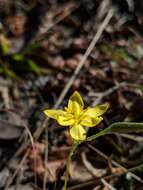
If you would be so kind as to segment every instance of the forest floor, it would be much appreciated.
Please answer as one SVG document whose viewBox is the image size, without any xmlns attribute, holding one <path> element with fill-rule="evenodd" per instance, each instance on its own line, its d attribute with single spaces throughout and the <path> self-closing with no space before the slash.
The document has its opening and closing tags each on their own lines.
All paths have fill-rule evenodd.
<svg viewBox="0 0 143 190">
<path fill-rule="evenodd" d="M 116 10 L 112 7 L 103 7 L 105 1 L 63 1 L 47 1 L 47 8 L 42 4 L 37 4 L 41 1 L 16 1 L 0 0 L 0 49 L 0 132 L 0 189 L 5 190 L 53 190 L 56 181 L 56 186 L 55 190 L 61 190 L 63 185 L 66 161 L 72 142 L 71 138 L 66 128 L 62 127 L 52 120 L 47 120 L 43 112 L 44 109 L 50 109 L 55 108 L 62 109 L 66 105 L 71 94 L 76 90 L 80 93 L 83 98 L 86 105 L 94 106 L 106 102 L 110 104 L 110 107 L 104 116 L 104 120 L 97 127 L 88 129 L 88 136 L 92 135 L 107 127 L 111 124 L 117 122 L 143 122 L 143 38 L 130 30 L 126 24 L 120 24 L 124 19 L 117 16 Z M 143 133 L 133 133 L 131 134 L 110 134 L 88 143 L 82 143 L 74 153 L 70 167 L 68 185 L 68 190 L 143 190 L 143 169 L 142 165 L 143 155 Z M 141 24 L 143 21 L 143 17 L 138 17 Z"/>
</svg>

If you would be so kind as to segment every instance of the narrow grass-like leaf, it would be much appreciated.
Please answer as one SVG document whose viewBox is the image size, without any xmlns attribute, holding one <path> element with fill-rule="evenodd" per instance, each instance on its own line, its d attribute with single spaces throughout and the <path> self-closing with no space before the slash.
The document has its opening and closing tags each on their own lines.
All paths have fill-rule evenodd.
<svg viewBox="0 0 143 190">
<path fill-rule="evenodd" d="M 110 126 L 98 133 L 94 135 L 87 138 L 86 141 L 90 141 L 102 136 L 107 135 L 105 134 L 118 133 L 124 133 L 143 132 L 143 123 L 127 122 L 117 122 L 110 125 Z"/>
</svg>

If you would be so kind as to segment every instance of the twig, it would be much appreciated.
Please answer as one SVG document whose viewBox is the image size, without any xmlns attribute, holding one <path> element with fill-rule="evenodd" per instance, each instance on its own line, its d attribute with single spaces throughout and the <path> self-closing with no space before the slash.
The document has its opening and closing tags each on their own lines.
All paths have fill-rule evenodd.
<svg viewBox="0 0 143 190">
<path fill-rule="evenodd" d="M 78 184 L 68 188 L 68 190 L 72 190 L 85 189 L 89 189 L 89 186 L 91 186 L 95 185 L 93 186 L 101 184 L 101 178 L 97 178 L 95 179 L 94 177 L 94 179 L 87 181 L 83 183 Z M 115 173 L 114 175 L 110 175 L 103 177 L 105 180 L 109 180 L 113 178 L 114 177 L 118 177 Z"/>
<path fill-rule="evenodd" d="M 92 189 L 93 190 L 100 190 L 100 185 L 97 186 Z"/>
<path fill-rule="evenodd" d="M 94 167 L 92 164 L 90 164 L 92 163 L 87 160 L 85 152 L 82 152 L 81 155 L 82 161 L 87 170 L 92 176 L 97 177 L 101 177 L 106 174 L 106 169 L 99 169 Z"/>
<path fill-rule="evenodd" d="M 101 94 L 100 95 L 93 103 L 92 106 L 96 106 L 96 105 L 101 103 L 103 98 L 110 95 L 111 94 L 115 91 L 124 86 L 126 86 L 126 83 L 124 82 L 120 83 L 119 84 L 114 86 L 111 88 L 110 88 Z"/>
<path fill-rule="evenodd" d="M 106 180 L 102 178 L 101 181 L 104 185 L 105 186 L 110 190 L 117 190 L 117 189 L 110 185 Z"/>
<path fill-rule="evenodd" d="M 29 153 L 29 149 L 28 152 L 27 150 L 23 158 L 19 164 L 18 167 L 10 178 L 8 178 L 7 183 L 5 189 L 6 190 L 8 190 L 9 186 L 12 182 L 21 168 L 25 160 L 26 160 Z M 23 125 L 25 128 L 28 134 L 33 150 L 34 148 L 34 141 L 31 133 L 27 126 L 23 123 Z"/>
<path fill-rule="evenodd" d="M 118 167 L 119 167 L 125 171 L 126 172 L 130 172 L 131 176 L 138 181 L 142 183 L 143 183 L 143 181 L 140 177 L 129 171 L 124 167 L 115 161 L 113 160 L 111 160 L 112 164 L 113 164 Z M 102 152 L 90 144 L 88 143 L 86 143 L 89 148 L 93 150 L 102 157 L 106 160 L 109 160 L 108 156 L 107 156 Z"/>
<path fill-rule="evenodd" d="M 78 184 L 68 188 L 68 190 L 77 190 L 82 188 L 87 189 L 90 187 L 88 186 L 98 185 L 98 187 L 101 183 L 101 178 L 99 177 L 98 179 L 97 177 L 93 179 L 85 182 L 83 183 Z M 102 180 L 103 178 L 106 182 L 111 179 L 116 178 L 120 176 L 125 174 L 130 173 L 130 176 L 134 177 L 136 175 L 130 172 L 132 172 L 143 167 L 143 164 L 140 165 L 136 167 L 132 168 L 131 168 L 127 170 L 124 170 L 123 173 L 117 173 L 102 177 Z M 97 153 L 105 159 L 107 160 L 109 159 L 108 156 L 107 156 L 103 153 L 97 149 L 95 148 Z M 119 167 L 121 166 L 117 163 L 116 163 L 118 165 L 115 165 Z M 139 177 L 137 176 L 136 176 L 137 178 Z M 135 177 L 134 179 L 136 179 Z"/>
<path fill-rule="evenodd" d="M 119 89 L 123 87 L 139 88 L 142 90 L 143 90 L 143 87 L 141 85 L 130 83 L 124 82 L 123 82 L 116 84 L 116 85 L 108 89 L 103 92 L 89 93 L 89 96 L 95 97 L 94 96 L 98 97 L 96 99 L 92 104 L 92 106 L 95 106 L 101 103 L 103 98 L 104 98 L 110 95 Z"/>
<path fill-rule="evenodd" d="M 39 31 L 37 35 L 36 36 L 33 40 L 33 42 L 35 41 L 36 43 L 39 42 L 43 41 L 45 39 L 45 35 L 47 34 L 50 29 L 51 29 L 60 22 L 68 16 L 79 7 L 81 3 L 75 2 L 77 3 L 73 2 L 68 3 L 70 2 L 66 3 L 62 8 L 59 9 L 61 10 L 55 11 L 57 12 L 53 15 L 53 19 L 55 15 L 63 12 L 65 13 L 61 15 L 57 18 L 56 18 L 54 22 L 49 23 L 49 22 L 45 24 L 45 20 L 47 15 L 46 13 L 44 21 L 42 24 L 43 25 L 39 27 Z M 41 29 L 41 27 L 43 31 L 40 31 Z M 48 13 L 49 15 L 49 12 Z"/>
<path fill-rule="evenodd" d="M 75 79 L 84 65 L 85 62 L 88 57 L 93 49 L 100 38 L 104 30 L 108 24 L 112 17 L 115 11 L 115 8 L 111 7 L 109 10 L 107 15 L 102 23 L 99 28 L 93 39 L 90 44 L 83 57 L 82 58 L 82 59 L 75 70 L 73 74 L 69 80 L 67 84 L 64 88 L 54 107 L 55 108 L 57 108 L 63 100 L 66 95 L 68 91 L 71 87 Z"/>
<path fill-rule="evenodd" d="M 12 183 L 18 172 L 21 168 L 27 157 L 29 153 L 29 149 L 25 154 L 18 166 L 17 168 L 11 177 L 12 178 L 8 178 L 10 179 L 8 180 L 4 190 L 8 190 L 9 189 L 9 185 Z"/>
<path fill-rule="evenodd" d="M 138 142 L 143 142 L 143 138 L 140 136 L 128 134 L 117 134 L 120 136 L 133 141 Z"/>
</svg>

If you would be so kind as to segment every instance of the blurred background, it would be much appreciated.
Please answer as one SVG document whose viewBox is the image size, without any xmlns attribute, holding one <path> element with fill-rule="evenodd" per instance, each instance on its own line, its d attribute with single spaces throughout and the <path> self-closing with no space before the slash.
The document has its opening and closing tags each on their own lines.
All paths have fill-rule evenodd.
<svg viewBox="0 0 143 190">
<path fill-rule="evenodd" d="M 88 131 L 88 137 L 116 122 L 125 121 L 143 122 L 143 2 L 139 0 L 46 0 L 0 0 L 0 161 L 0 189 L 5 190 L 62 190 L 65 168 L 65 162 L 72 142 L 67 130 L 51 120 L 46 122 L 42 110 L 46 108 L 51 108 L 55 106 L 62 109 L 66 104 L 70 95 L 77 89 L 84 99 L 86 105 L 94 105 L 106 102 L 110 103 L 110 108 L 104 117 L 104 121 L 97 127 L 93 128 Z M 143 156 L 143 134 L 137 134 L 107 135 L 89 143 L 85 143 L 81 144 L 74 154 L 72 163 L 70 169 L 68 185 L 68 190 L 143 190 L 143 168 L 142 164 Z M 104 26 L 95 46 L 90 51 L 83 63 L 83 56 L 85 59 L 85 53 L 89 47 L 90 43 L 94 42 L 94 37 L 101 29 L 111 10 L 114 10 L 108 21 Z M 61 94 L 71 80 L 71 86 L 61 98 Z M 75 70 L 80 67 L 76 75 Z"/>
</svg>

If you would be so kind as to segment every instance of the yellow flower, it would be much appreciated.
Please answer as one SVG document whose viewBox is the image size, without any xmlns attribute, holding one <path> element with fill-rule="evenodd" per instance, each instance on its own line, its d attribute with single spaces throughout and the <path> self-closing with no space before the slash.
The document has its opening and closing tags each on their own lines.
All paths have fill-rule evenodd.
<svg viewBox="0 0 143 190">
<path fill-rule="evenodd" d="M 105 104 L 99 105 L 93 108 L 89 107 L 85 109 L 84 108 L 84 104 L 82 98 L 78 92 L 76 91 L 75 91 L 68 101 L 68 106 L 64 108 L 66 109 L 64 110 L 58 110 L 50 109 L 44 110 L 44 112 L 47 116 L 56 120 L 57 120 L 58 123 L 63 126 L 69 126 L 70 129 L 69 130 L 71 136 L 74 140 L 81 141 L 86 139 L 86 129 L 85 131 L 84 127 L 93 127 L 99 124 L 103 119 L 101 116 L 106 112 L 109 106 L 109 104 Z"/>
</svg>

